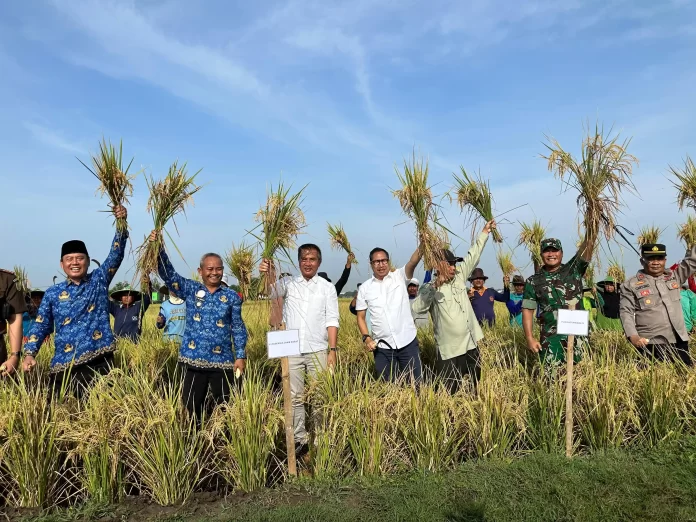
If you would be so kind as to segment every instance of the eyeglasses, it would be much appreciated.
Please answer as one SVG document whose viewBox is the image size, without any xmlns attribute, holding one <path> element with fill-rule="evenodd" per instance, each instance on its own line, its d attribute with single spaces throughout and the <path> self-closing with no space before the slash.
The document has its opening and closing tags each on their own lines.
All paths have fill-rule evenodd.
<svg viewBox="0 0 696 522">
<path fill-rule="evenodd" d="M 376 260 L 372 260 L 371 263 L 373 265 L 382 265 L 387 264 L 389 263 L 389 259 L 374 259 Z"/>
<path fill-rule="evenodd" d="M 449 266 L 456 266 L 457 262 L 455 261 L 448 261 Z"/>
</svg>

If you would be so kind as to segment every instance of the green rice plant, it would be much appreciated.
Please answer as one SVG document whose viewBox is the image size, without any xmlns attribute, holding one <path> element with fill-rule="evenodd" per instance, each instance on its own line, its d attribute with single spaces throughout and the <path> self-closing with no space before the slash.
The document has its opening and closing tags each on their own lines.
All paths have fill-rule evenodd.
<svg viewBox="0 0 696 522">
<path fill-rule="evenodd" d="M 654 225 L 642 227 L 638 236 L 637 241 L 640 247 L 646 244 L 651 244 L 658 243 L 660 235 L 665 230 L 662 230 L 658 227 Z"/>
<path fill-rule="evenodd" d="M 327 224 L 327 228 L 331 243 L 332 248 L 337 250 L 340 249 L 353 256 L 352 261 L 353 264 L 357 264 L 358 262 L 355 256 L 342 224 L 335 225 Z"/>
<path fill-rule="evenodd" d="M 30 283 L 27 271 L 24 267 L 18 265 L 14 265 L 13 272 L 15 276 L 15 284 L 19 293 L 27 295 L 30 291 Z"/>
<path fill-rule="evenodd" d="M 352 428 L 343 409 L 346 399 L 315 406 L 318 410 L 314 424 L 313 470 L 315 478 L 332 480 L 346 476 L 352 469 L 348 437 Z"/>
<path fill-rule="evenodd" d="M 583 277 L 583 281 L 586 288 L 590 288 L 590 289 L 594 288 L 595 284 L 595 270 L 594 263 L 590 263 L 587 268 Z"/>
<path fill-rule="evenodd" d="M 133 186 L 132 182 L 136 176 L 127 174 L 134 159 L 129 162 L 124 171 L 122 159 L 122 140 L 119 144 L 118 150 L 103 138 L 99 145 L 99 153 L 91 157 L 92 167 L 79 160 L 81 164 L 91 172 L 100 182 L 97 192 L 108 197 L 110 201 L 109 205 L 111 209 L 128 203 L 128 199 L 133 193 Z M 116 222 L 116 228 L 120 231 L 127 229 L 126 218 L 118 218 Z"/>
<path fill-rule="evenodd" d="M 419 390 L 406 389 L 401 395 L 397 414 L 398 430 L 412 465 L 417 469 L 435 472 L 454 466 L 458 461 L 467 438 L 466 427 L 462 418 L 458 416 L 455 402 L 462 398 L 450 396 L 444 387 L 438 387 L 437 392 L 433 386 L 424 386 Z"/>
<path fill-rule="evenodd" d="M 180 405 L 181 385 L 167 384 L 157 387 L 141 376 L 130 377 L 131 395 L 123 398 L 124 406 L 120 417 L 126 436 L 123 443 L 125 460 L 131 472 L 131 480 L 150 498 L 159 505 L 185 504 L 199 484 L 209 459 L 209 447 L 208 440 Z"/>
<path fill-rule="evenodd" d="M 4 380 L 0 385 L 0 402 L 3 406 L 0 418 L 0 462 L 1 474 L 8 479 L 7 485 L 6 502 L 11 506 L 21 508 L 47 508 L 67 500 L 70 492 L 66 478 L 71 472 L 65 448 L 61 446 L 61 433 L 59 419 L 68 413 L 67 406 L 60 403 L 63 397 L 55 397 L 53 407 L 48 407 L 48 389 L 43 386 L 30 386 L 21 375 L 18 380 Z"/>
<path fill-rule="evenodd" d="M 231 250 L 225 254 L 225 262 L 231 272 L 237 280 L 243 297 L 246 301 L 250 296 L 250 292 L 254 267 L 256 263 L 255 256 L 255 245 L 248 245 L 243 241 L 237 245 L 233 244 Z"/>
<path fill-rule="evenodd" d="M 214 467 L 227 483 L 236 490 L 247 492 L 268 486 L 269 469 L 275 458 L 274 453 L 283 418 L 280 395 L 272 389 L 272 382 L 266 379 L 258 367 L 250 365 L 245 372 L 241 388 L 231 385 L 232 393 L 228 402 L 217 408 L 212 417 L 207 431 L 210 446 L 215 448 Z"/>
<path fill-rule="evenodd" d="M 454 189 L 460 209 L 468 213 L 474 229 L 477 228 L 477 223 L 481 217 L 486 223 L 494 218 L 492 208 L 493 200 L 488 181 L 483 180 L 480 173 L 476 176 L 470 175 L 466 172 L 463 166 L 460 166 L 462 177 L 453 174 L 455 184 Z M 501 244 L 503 240 L 499 231 L 496 228 L 492 233 L 494 241 Z"/>
<path fill-rule="evenodd" d="M 403 213 L 414 221 L 418 243 L 424 262 L 424 266 L 429 270 L 437 267 L 443 259 L 442 251 L 449 243 L 445 229 L 440 224 L 431 188 L 428 181 L 429 169 L 427 160 L 417 159 L 414 150 L 411 161 L 404 159 L 403 174 L 395 167 L 396 173 L 402 188 L 393 191 L 393 195 L 399 200 Z"/>
<path fill-rule="evenodd" d="M 685 159 L 683 168 L 669 166 L 669 170 L 676 180 L 672 181 L 673 185 L 677 190 L 678 194 L 677 201 L 680 210 L 684 210 L 684 207 L 696 209 L 696 165 L 692 159 L 687 155 Z"/>
<path fill-rule="evenodd" d="M 531 224 L 525 223 L 520 223 L 521 229 L 518 241 L 518 245 L 524 245 L 531 257 L 535 272 L 539 270 L 543 265 L 543 261 L 541 257 L 541 252 L 540 248 L 541 242 L 546 236 L 546 230 L 539 220 L 534 220 Z"/>
<path fill-rule="evenodd" d="M 584 226 L 586 237 L 596 239 L 602 231 L 607 239 L 611 239 L 615 231 L 616 217 L 623 203 L 622 191 L 635 192 L 635 187 L 632 180 L 632 169 L 638 162 L 637 158 L 627 152 L 631 139 L 619 142 L 619 135 L 612 136 L 612 129 L 607 133 L 597 124 L 593 133 L 589 128 L 581 148 L 581 156 L 578 161 L 554 139 L 547 136 L 547 144 L 548 156 L 541 156 L 548 161 L 548 170 L 563 182 L 566 189 L 573 188 L 578 192 L 577 202 L 581 222 Z M 594 248 L 594 243 L 588 247 Z"/>
<path fill-rule="evenodd" d="M 684 244 L 686 248 L 690 250 L 692 248 L 696 245 L 696 220 L 691 216 L 687 216 L 686 222 L 679 226 L 678 231 L 678 237 Z"/>
<path fill-rule="evenodd" d="M 146 240 L 137 250 L 136 269 L 141 276 L 147 276 L 157 272 L 159 252 L 164 245 L 162 233 L 166 231 L 171 240 L 171 236 L 164 228 L 171 222 L 176 230 L 176 215 L 185 214 L 187 205 L 193 204 L 193 197 L 202 187 L 195 185 L 195 179 L 201 170 L 189 177 L 186 162 L 179 167 L 178 161 L 174 161 L 169 168 L 167 175 L 162 180 L 156 180 L 152 177 L 145 177 L 150 194 L 148 199 L 147 210 L 153 218 L 154 230 L 158 232 L 157 238 L 153 241 Z"/>
<path fill-rule="evenodd" d="M 681 435 L 685 429 L 684 422 L 684 411 L 685 407 L 683 389 L 673 367 L 660 363 L 650 365 L 649 370 L 638 373 L 634 376 L 634 382 L 637 419 L 640 441 L 648 447 L 654 447 L 666 441 L 674 439 Z"/>
<path fill-rule="evenodd" d="M 529 378 L 526 413 L 526 439 L 527 447 L 532 450 L 536 449 L 550 453 L 561 453 L 565 446 L 564 438 L 565 396 L 565 387 L 563 381 L 557 378 L 551 378 L 543 374 L 537 378 Z"/>
</svg>

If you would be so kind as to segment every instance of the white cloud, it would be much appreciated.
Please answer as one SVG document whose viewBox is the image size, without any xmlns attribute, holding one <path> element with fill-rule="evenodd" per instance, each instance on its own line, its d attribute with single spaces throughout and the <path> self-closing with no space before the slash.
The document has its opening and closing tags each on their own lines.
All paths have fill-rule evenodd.
<svg viewBox="0 0 696 522">
<path fill-rule="evenodd" d="M 36 139 L 42 143 L 51 147 L 75 154 L 84 154 L 86 149 L 82 145 L 73 142 L 65 138 L 61 132 L 54 129 L 49 128 L 37 123 L 25 121 L 23 125 L 32 135 Z"/>
</svg>

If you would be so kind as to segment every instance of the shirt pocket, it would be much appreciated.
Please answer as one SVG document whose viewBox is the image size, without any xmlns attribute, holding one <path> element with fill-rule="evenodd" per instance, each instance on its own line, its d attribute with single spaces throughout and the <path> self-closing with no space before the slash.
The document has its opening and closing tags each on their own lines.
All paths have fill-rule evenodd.
<svg viewBox="0 0 696 522">
<path fill-rule="evenodd" d="M 644 288 L 646 289 L 636 290 L 640 310 L 648 310 L 654 308 L 659 302 L 659 296 L 650 288 Z"/>
</svg>

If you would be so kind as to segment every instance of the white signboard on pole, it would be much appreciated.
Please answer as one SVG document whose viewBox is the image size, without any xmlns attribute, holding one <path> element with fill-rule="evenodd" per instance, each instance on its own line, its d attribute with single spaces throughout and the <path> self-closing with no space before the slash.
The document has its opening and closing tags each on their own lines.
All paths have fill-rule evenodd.
<svg viewBox="0 0 696 522">
<path fill-rule="evenodd" d="M 300 351 L 299 330 L 279 330 L 267 332 L 268 359 L 295 356 L 300 355 Z"/>
<path fill-rule="evenodd" d="M 589 311 L 583 310 L 572 310 L 560 309 L 558 310 L 557 327 L 557 333 L 561 335 L 588 336 L 589 332 Z"/>
</svg>

